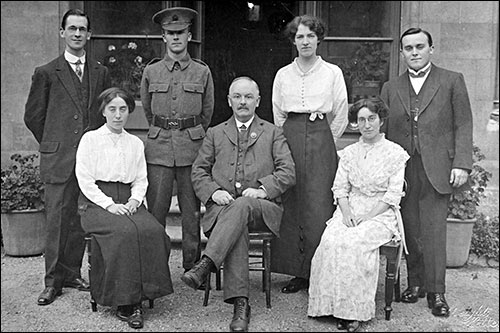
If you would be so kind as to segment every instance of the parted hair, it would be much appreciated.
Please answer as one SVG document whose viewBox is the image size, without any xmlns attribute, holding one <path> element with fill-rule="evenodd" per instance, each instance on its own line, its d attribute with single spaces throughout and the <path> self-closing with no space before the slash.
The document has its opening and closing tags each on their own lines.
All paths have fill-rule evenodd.
<svg viewBox="0 0 500 333">
<path fill-rule="evenodd" d="M 372 112 L 378 114 L 379 118 L 382 120 L 386 119 L 388 115 L 388 109 L 385 103 L 378 97 L 367 98 L 361 99 L 357 101 L 349 108 L 348 119 L 350 123 L 357 123 L 358 112 L 364 107 L 368 108 Z"/>
<path fill-rule="evenodd" d="M 134 110 L 136 105 L 133 97 L 130 93 L 123 89 L 116 87 L 112 87 L 103 91 L 98 97 L 97 102 L 99 106 L 99 112 L 102 114 L 107 104 L 111 102 L 114 98 L 119 97 L 123 99 L 126 103 L 131 114 Z"/>
<path fill-rule="evenodd" d="M 91 29 L 89 16 L 81 10 L 79 9 L 71 9 L 67 11 L 63 16 L 61 24 L 61 27 L 63 30 L 66 29 L 66 25 L 67 19 L 69 16 L 78 16 L 85 17 L 87 20 L 87 30 L 90 31 Z"/>
</svg>

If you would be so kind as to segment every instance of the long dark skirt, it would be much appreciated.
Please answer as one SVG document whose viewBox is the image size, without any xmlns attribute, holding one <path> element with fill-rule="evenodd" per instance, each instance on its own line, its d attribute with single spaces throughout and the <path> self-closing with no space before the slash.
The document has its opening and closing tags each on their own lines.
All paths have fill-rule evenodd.
<svg viewBox="0 0 500 333">
<path fill-rule="evenodd" d="M 92 235 L 92 250 L 90 279 L 92 295 L 98 304 L 106 306 L 113 306 L 133 304 L 138 303 L 145 299 L 152 300 L 172 293 L 173 291 L 168 261 L 171 247 L 170 240 L 161 224 L 142 205 L 135 214 L 130 216 L 124 215 L 115 215 L 92 203 L 82 195 L 79 204 L 83 229 Z M 116 203 L 126 203 L 130 195 L 130 184 L 98 182 L 98 186 L 106 195 L 111 196 Z"/>
<path fill-rule="evenodd" d="M 280 229 L 280 237 L 272 242 L 272 258 L 271 263 L 272 271 L 309 279 L 311 261 L 326 226 L 325 222 L 332 217 L 334 211 L 332 187 L 334 178 L 337 168 L 337 156 L 335 143 L 325 116 L 323 120 L 318 118 L 314 121 L 309 120 L 310 114 L 289 113 L 288 117 L 284 124 L 283 129 L 292 153 L 296 167 L 296 185 L 285 193 L 283 197 L 284 213 Z"/>
</svg>

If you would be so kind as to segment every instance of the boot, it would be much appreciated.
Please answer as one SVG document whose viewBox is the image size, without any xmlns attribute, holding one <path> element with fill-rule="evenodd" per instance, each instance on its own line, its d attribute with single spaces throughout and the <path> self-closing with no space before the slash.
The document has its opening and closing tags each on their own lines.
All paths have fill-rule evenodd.
<svg viewBox="0 0 500 333">
<path fill-rule="evenodd" d="M 232 320 L 230 326 L 230 332 L 248 332 L 248 326 L 250 319 L 250 314 L 251 310 L 246 297 L 237 297 L 234 302 L 234 312 Z"/>
<path fill-rule="evenodd" d="M 206 279 L 207 275 L 212 271 L 215 271 L 216 267 L 212 260 L 208 257 L 204 255 L 198 263 L 192 268 L 189 271 L 185 272 L 181 278 L 182 281 L 192 288 L 196 290 L 201 286 Z"/>
</svg>

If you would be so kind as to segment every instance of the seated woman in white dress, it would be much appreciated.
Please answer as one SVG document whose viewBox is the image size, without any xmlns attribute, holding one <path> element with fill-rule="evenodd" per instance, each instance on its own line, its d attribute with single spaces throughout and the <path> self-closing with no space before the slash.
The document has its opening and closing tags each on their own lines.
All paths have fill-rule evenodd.
<svg viewBox="0 0 500 333">
<path fill-rule="evenodd" d="M 82 194 L 79 200 L 79 208 L 83 230 L 92 235 L 92 250 L 90 278 L 92 296 L 98 304 L 106 306 L 117 306 L 117 318 L 128 322 L 131 328 L 142 328 L 144 319 L 141 301 L 145 299 L 153 300 L 173 292 L 168 261 L 171 247 L 170 240 L 161 224 L 147 211 L 143 204 L 148 184 L 143 142 L 137 137 L 126 132 L 123 128 L 127 121 L 129 114 L 135 109 L 135 101 L 129 93 L 119 88 L 108 88 L 98 98 L 99 109 L 106 119 L 106 124 L 96 130 L 90 131 L 84 134 L 78 148 L 76 158 L 76 175 Z"/>
<path fill-rule="evenodd" d="M 338 319 L 337 323 L 338 329 L 347 329 L 350 333 L 358 330 L 361 321 L 368 321 L 375 316 L 375 298 L 379 269 L 379 247 L 394 238 L 401 239 L 402 223 L 399 212 L 399 205 L 403 192 L 405 166 L 409 156 L 401 146 L 386 139 L 380 129 L 387 116 L 388 111 L 384 103 L 378 98 L 358 100 L 349 110 L 349 122 L 357 122 L 361 136 L 359 141 L 339 151 L 340 161 L 332 189 L 335 201 L 339 208 L 327 222 L 327 226 L 312 260 L 309 292 L 308 317 L 333 316 Z"/>
</svg>

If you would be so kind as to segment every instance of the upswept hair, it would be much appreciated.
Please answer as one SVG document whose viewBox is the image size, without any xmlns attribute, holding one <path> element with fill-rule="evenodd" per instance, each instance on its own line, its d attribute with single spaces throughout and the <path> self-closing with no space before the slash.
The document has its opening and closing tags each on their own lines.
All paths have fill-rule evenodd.
<svg viewBox="0 0 500 333">
<path fill-rule="evenodd" d="M 289 40 L 293 43 L 295 39 L 295 36 L 297 32 L 299 24 L 302 24 L 306 26 L 317 35 L 318 39 L 318 44 L 324 39 L 325 35 L 325 25 L 321 19 L 317 17 L 305 14 L 307 15 L 296 16 L 292 21 L 288 23 L 285 31 L 285 35 L 288 36 Z"/>
<path fill-rule="evenodd" d="M 355 102 L 349 109 L 348 115 L 348 119 L 350 123 L 356 123 L 359 111 L 364 107 L 368 108 L 372 112 L 378 114 L 379 118 L 382 120 L 386 119 L 388 115 L 388 109 L 385 103 L 378 97 L 372 97 L 368 98 L 361 99 Z"/>
</svg>

